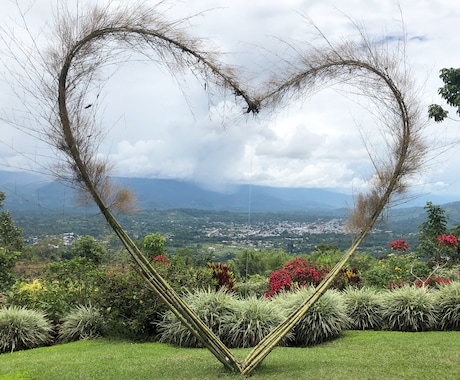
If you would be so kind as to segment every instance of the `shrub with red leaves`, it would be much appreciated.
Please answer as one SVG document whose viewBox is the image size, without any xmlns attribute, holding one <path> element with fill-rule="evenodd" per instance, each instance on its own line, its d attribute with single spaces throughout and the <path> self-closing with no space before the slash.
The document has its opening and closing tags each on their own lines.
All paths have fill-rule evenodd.
<svg viewBox="0 0 460 380">
<path fill-rule="evenodd" d="M 283 290 L 289 290 L 294 283 L 300 286 L 316 286 L 327 276 L 328 272 L 327 268 L 322 267 L 319 263 L 312 262 L 302 258 L 295 258 L 295 259 L 285 264 L 282 269 L 272 272 L 269 278 L 269 290 L 265 295 L 269 297 Z"/>
<path fill-rule="evenodd" d="M 216 286 L 216 291 L 223 287 L 227 288 L 227 290 L 232 291 L 235 283 L 235 277 L 233 272 L 232 272 L 229 264 L 224 264 L 220 263 L 208 262 L 208 267 L 212 272 L 212 278 L 217 281 Z"/>
<path fill-rule="evenodd" d="M 447 279 L 440 277 L 435 277 L 431 276 L 426 279 L 422 280 L 418 280 L 415 282 L 415 286 L 418 287 L 434 287 L 441 284 L 449 284 L 452 282 L 448 279 Z"/>
<path fill-rule="evenodd" d="M 280 292 L 281 291 L 285 291 L 290 289 L 292 285 L 291 277 L 287 269 L 280 269 L 272 272 L 269 277 L 269 286 L 270 290 L 264 294 L 266 297 L 270 297 Z"/>
<path fill-rule="evenodd" d="M 389 243 L 390 248 L 393 250 L 403 252 L 407 250 L 409 246 L 407 242 L 406 241 L 402 239 L 400 239 L 390 242 Z"/>
</svg>

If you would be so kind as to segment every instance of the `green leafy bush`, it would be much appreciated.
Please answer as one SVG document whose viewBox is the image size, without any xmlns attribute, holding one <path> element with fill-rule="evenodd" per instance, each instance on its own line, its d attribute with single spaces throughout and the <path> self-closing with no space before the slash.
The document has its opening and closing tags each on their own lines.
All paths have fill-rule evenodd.
<svg viewBox="0 0 460 380">
<path fill-rule="evenodd" d="M 391 330 L 402 331 L 426 331 L 434 328 L 437 320 L 436 309 L 433 292 L 424 287 L 404 286 L 403 287 L 395 289 L 384 294 L 382 300 L 383 311 L 382 315 L 384 320 L 385 327 Z"/>
<path fill-rule="evenodd" d="M 155 336 L 156 332 L 156 324 L 159 320 L 162 312 L 166 311 L 166 307 L 158 296 L 146 286 L 145 281 L 131 268 L 116 267 L 109 270 L 97 278 L 95 284 L 96 286 L 88 302 L 98 307 L 107 323 L 107 334 L 135 340 L 148 340 Z"/>
<path fill-rule="evenodd" d="M 336 290 L 330 289 L 316 302 L 313 305 L 293 329 L 293 337 L 287 340 L 288 345 L 301 346 L 307 346 L 317 344 L 339 337 L 344 329 L 350 326 L 350 320 L 347 314 L 343 296 Z M 288 313 L 290 313 L 294 310 L 299 307 L 304 300 L 311 296 L 313 288 L 301 288 L 294 292 L 281 293 L 273 299 L 277 303 Z"/>
<path fill-rule="evenodd" d="M 7 294 L 6 301 L 7 305 L 22 307 L 42 311 L 57 325 L 61 318 L 69 311 L 73 304 L 74 296 L 72 290 L 58 282 L 49 282 L 39 279 L 35 279 L 31 282 L 19 282 L 15 284 Z"/>
<path fill-rule="evenodd" d="M 95 288 L 95 279 L 103 273 L 101 270 L 97 269 L 93 263 L 83 258 L 76 258 L 67 261 L 52 263 L 48 265 L 42 278 L 37 278 L 28 282 L 17 282 L 7 294 L 7 302 L 11 305 L 23 306 L 31 309 L 43 311 L 55 324 L 59 324 L 62 317 L 68 313 L 75 306 L 79 304 L 85 304 L 89 302 Z"/>
<path fill-rule="evenodd" d="M 226 313 L 221 317 L 223 326 L 223 334 L 220 339 L 229 347 L 240 348 L 252 347 L 259 343 L 270 331 L 285 319 L 286 315 L 277 303 L 271 301 L 265 298 L 250 297 L 250 298 L 239 300 L 235 299 L 232 305 L 234 309 L 231 313 Z"/>
<path fill-rule="evenodd" d="M 203 322 L 221 339 L 225 336 L 228 330 L 229 326 L 222 321 L 230 319 L 235 310 L 235 296 L 231 293 L 229 293 L 222 289 L 216 291 L 210 289 L 206 290 L 198 290 L 185 295 L 184 300 L 198 315 Z M 159 337 L 160 342 L 169 343 L 184 347 L 202 347 L 201 343 L 181 322 L 171 311 L 165 312 L 162 320 L 158 323 Z"/>
<path fill-rule="evenodd" d="M 106 325 L 103 317 L 99 310 L 91 305 L 87 306 L 82 305 L 78 305 L 67 315 L 63 318 L 59 333 L 59 340 L 62 342 L 68 342 L 77 340 L 97 338 L 104 335 L 106 329 Z"/>
<path fill-rule="evenodd" d="M 367 330 L 372 329 L 376 330 L 381 329 L 383 322 L 382 315 L 381 294 L 376 289 L 370 288 L 356 288 L 350 287 L 345 290 L 344 294 L 345 298 L 344 298 L 347 314 L 350 318 L 351 322 L 350 328 L 358 330 Z"/>
<path fill-rule="evenodd" d="M 267 277 L 259 275 L 251 275 L 247 280 L 243 281 L 237 281 L 235 284 L 234 289 L 240 298 L 257 297 L 262 297 L 268 290 L 268 284 Z"/>
<path fill-rule="evenodd" d="M 420 261 L 413 254 L 395 254 L 391 253 L 384 258 L 375 262 L 373 266 L 362 275 L 364 285 L 381 288 L 394 288 L 413 283 L 416 279 L 425 278 L 429 275 L 430 269 L 425 263 Z"/>
<path fill-rule="evenodd" d="M 440 286 L 439 291 L 437 291 L 435 296 L 436 308 L 438 312 L 439 326 L 440 330 L 460 330 L 460 281 L 457 281 L 447 284 Z"/>
<path fill-rule="evenodd" d="M 46 318 L 44 313 L 22 307 L 12 306 L 0 308 L 0 353 L 9 352 L 20 350 L 33 348 L 49 344 L 52 340 L 52 325 Z"/>
</svg>

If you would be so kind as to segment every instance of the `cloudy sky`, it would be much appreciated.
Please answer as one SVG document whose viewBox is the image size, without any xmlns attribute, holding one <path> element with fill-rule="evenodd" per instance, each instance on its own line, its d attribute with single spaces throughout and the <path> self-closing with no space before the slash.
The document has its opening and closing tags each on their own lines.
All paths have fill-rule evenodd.
<svg viewBox="0 0 460 380">
<path fill-rule="evenodd" d="M 337 88 L 329 88 L 309 98 L 294 102 L 273 115 L 264 114 L 259 117 L 245 115 L 231 97 L 208 96 L 203 83 L 188 76 L 179 84 L 163 69 L 145 61 L 128 63 L 116 71 L 104 87 L 99 103 L 101 120 L 107 132 L 99 154 L 109 155 L 115 165 L 114 174 L 121 176 L 182 179 L 196 182 L 204 187 L 225 191 L 241 183 L 287 187 L 313 187 L 334 189 L 349 193 L 363 188 L 373 171 L 362 141 L 363 130 L 356 126 L 367 126 L 364 135 L 378 139 L 378 134 L 372 132 L 373 118 L 364 108 Z M 222 53 L 225 63 L 239 66 L 254 87 L 270 73 L 283 70 L 281 60 L 293 53 L 291 47 L 302 48 L 308 42 L 320 43 L 305 18 L 310 18 L 331 42 L 356 37 L 357 32 L 351 21 L 364 24 L 370 39 L 387 42 L 389 50 L 401 48 L 401 37 L 406 36 L 406 60 L 417 83 L 420 99 L 425 108 L 432 103 L 441 103 L 436 91 L 441 85 L 439 70 L 444 67 L 458 67 L 460 60 L 456 31 L 460 22 L 460 8 L 453 0 L 400 0 L 399 5 L 396 1 L 368 0 L 276 0 L 201 0 L 195 1 L 169 2 L 162 7 L 168 20 L 195 15 L 186 25 L 191 35 L 205 38 Z M 429 122 L 426 131 L 427 140 L 432 148 L 426 168 L 420 176 L 414 179 L 414 193 L 448 195 L 460 201 L 460 157 L 459 150 L 460 124 L 453 122 L 436 124 Z M 4 121 L 0 121 L 0 170 L 43 170 L 53 158 L 52 151 L 35 138 Z M 46 26 L 53 23 L 54 2 L 49 0 L 17 0 L 23 9 L 27 9 L 26 20 L 32 34 L 47 38 L 37 38 L 40 47 L 52 38 Z M 10 87 L 15 81 L 6 65 L 13 61 L 4 58 L 0 86 L 0 98 L 3 118 L 26 124 L 21 118 L 21 103 Z M 0 0 L 0 23 L 5 29 L 13 27 L 17 36 L 27 42 L 25 34 L 17 25 L 22 23 L 13 0 Z M 96 0 L 79 1 L 80 5 L 102 3 Z"/>
</svg>

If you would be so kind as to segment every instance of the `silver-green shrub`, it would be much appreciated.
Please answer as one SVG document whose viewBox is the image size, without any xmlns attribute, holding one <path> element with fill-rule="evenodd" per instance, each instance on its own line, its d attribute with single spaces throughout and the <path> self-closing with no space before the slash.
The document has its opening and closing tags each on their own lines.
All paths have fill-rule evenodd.
<svg viewBox="0 0 460 380">
<path fill-rule="evenodd" d="M 104 318 L 98 309 L 90 305 L 89 306 L 79 305 L 73 309 L 63 318 L 59 333 L 59 340 L 62 342 L 67 342 L 86 339 L 94 339 L 104 335 L 106 328 Z"/>
<path fill-rule="evenodd" d="M 460 281 L 453 281 L 452 283 L 441 285 L 435 295 L 436 308 L 438 312 L 438 327 L 442 330 L 460 330 Z"/>
<path fill-rule="evenodd" d="M 383 324 L 382 311 L 382 296 L 380 292 L 373 288 L 366 287 L 362 288 L 348 287 L 344 293 L 344 300 L 347 314 L 350 318 L 351 322 L 350 329 L 361 330 L 377 330 L 381 329 Z"/>
<path fill-rule="evenodd" d="M 197 313 L 201 320 L 220 338 L 224 337 L 226 328 L 222 322 L 227 317 L 235 312 L 235 298 L 232 293 L 228 293 L 223 288 L 217 291 L 209 289 L 207 290 L 198 290 L 188 293 L 184 298 L 184 302 Z M 181 322 L 171 311 L 165 312 L 162 320 L 158 323 L 159 341 L 172 344 L 183 347 L 202 347 L 201 343 Z"/>
<path fill-rule="evenodd" d="M 339 337 L 345 329 L 350 326 L 350 319 L 347 314 L 343 295 L 336 290 L 330 289 L 316 302 L 313 305 L 294 328 L 292 337 L 286 341 L 289 345 L 302 346 L 314 345 Z M 313 290 L 311 287 L 306 288 L 304 287 L 294 292 L 282 293 L 273 298 L 273 301 L 279 303 L 280 307 L 289 313 L 298 308 L 300 304 L 312 294 Z"/>
<path fill-rule="evenodd" d="M 234 348 L 241 348 L 252 347 L 256 345 L 275 327 L 285 319 L 286 315 L 277 303 L 271 301 L 265 298 L 250 297 L 245 299 L 235 300 L 233 304 L 234 310 L 232 313 L 228 313 L 222 318 L 224 334 L 221 336 L 221 340 L 229 347 Z"/>
<path fill-rule="evenodd" d="M 10 352 L 44 346 L 52 342 L 52 334 L 53 329 L 51 324 L 43 312 L 28 309 L 24 307 L 12 306 L 0 308 L 0 353 Z"/>
<path fill-rule="evenodd" d="M 382 300 L 383 312 L 383 316 L 385 327 L 390 330 L 401 331 L 426 331 L 431 330 L 436 326 L 437 316 L 435 301 L 434 296 L 432 291 L 425 287 L 405 286 L 395 289 L 384 294 Z"/>
</svg>

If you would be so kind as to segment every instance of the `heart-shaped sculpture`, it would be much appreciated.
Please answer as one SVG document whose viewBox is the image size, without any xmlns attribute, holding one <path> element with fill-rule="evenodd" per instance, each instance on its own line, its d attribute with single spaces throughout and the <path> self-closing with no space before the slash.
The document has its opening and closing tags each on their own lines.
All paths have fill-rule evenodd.
<svg viewBox="0 0 460 380">
<path fill-rule="evenodd" d="M 372 227 L 392 196 L 404 191 L 406 178 L 418 170 L 425 149 L 421 140 L 417 105 L 410 91 L 410 83 L 404 72 L 399 72 L 399 61 L 380 46 L 374 46 L 365 39 L 336 46 L 326 41 L 324 49 L 316 48 L 302 54 L 297 63 L 291 62 L 291 70 L 260 86 L 258 94 L 251 94 L 240 82 L 237 71 L 222 64 L 216 54 L 203 50 L 199 40 L 192 38 L 178 28 L 178 22 L 168 23 L 154 10 L 139 7 L 135 9 L 93 9 L 84 14 L 72 16 L 68 14 L 58 21 L 57 41 L 53 41 L 55 47 L 48 52 L 51 82 L 45 84 L 50 101 L 58 108 L 52 110 L 51 129 L 48 133 L 54 146 L 64 153 L 66 158 L 62 170 L 68 170 L 68 178 L 88 192 L 110 225 L 133 258 L 139 273 L 170 309 L 211 352 L 227 367 L 244 375 L 250 374 L 294 326 L 323 293 Z M 351 214 L 349 226 L 355 233 L 354 243 L 315 291 L 303 304 L 259 343 L 242 363 L 231 352 L 182 300 L 172 288 L 152 266 L 125 232 L 111 211 L 112 206 L 121 205 L 128 197 L 125 191 L 117 191 L 110 185 L 106 163 L 97 159 L 94 137 L 97 133 L 96 126 L 83 110 L 85 93 L 101 67 L 118 58 L 120 51 L 136 50 L 173 70 L 189 69 L 197 76 L 203 78 L 207 84 L 229 89 L 243 104 L 244 112 L 256 114 L 263 109 L 276 108 L 281 102 L 305 95 L 327 81 L 335 80 L 356 86 L 359 91 L 377 104 L 392 140 L 387 159 L 382 163 L 373 162 L 376 170 L 369 194 L 358 196 L 355 209 Z"/>
</svg>

